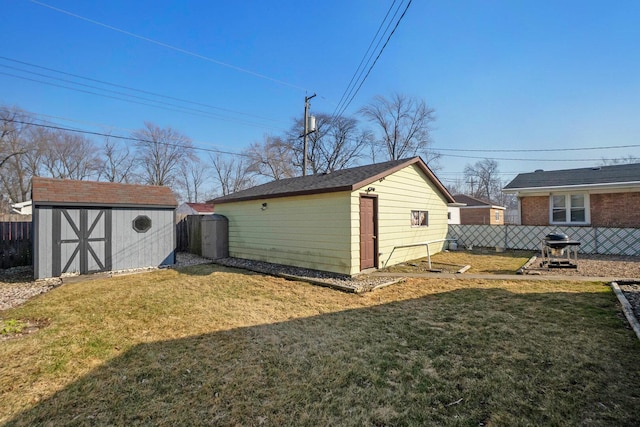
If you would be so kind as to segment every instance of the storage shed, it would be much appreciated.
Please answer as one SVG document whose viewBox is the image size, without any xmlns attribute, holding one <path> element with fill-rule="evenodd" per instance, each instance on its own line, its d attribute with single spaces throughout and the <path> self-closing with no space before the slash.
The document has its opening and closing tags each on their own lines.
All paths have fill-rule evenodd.
<svg viewBox="0 0 640 427">
<path fill-rule="evenodd" d="M 230 256 L 295 266 L 350 275 L 372 268 L 384 267 L 427 255 L 425 247 L 411 245 L 445 238 L 447 233 L 447 204 L 455 202 L 448 191 L 419 157 L 415 157 L 346 169 L 329 173 L 280 180 L 261 185 L 213 200 L 217 213 L 228 218 Z M 430 247 L 433 253 L 442 249 L 442 241 Z"/>
<path fill-rule="evenodd" d="M 175 210 L 177 203 L 171 189 L 167 187 L 98 182 L 66 180 L 34 177 L 32 183 L 34 254 L 34 275 L 36 279 L 60 276 L 65 273 L 77 273 L 81 274 L 175 264 Z"/>
</svg>

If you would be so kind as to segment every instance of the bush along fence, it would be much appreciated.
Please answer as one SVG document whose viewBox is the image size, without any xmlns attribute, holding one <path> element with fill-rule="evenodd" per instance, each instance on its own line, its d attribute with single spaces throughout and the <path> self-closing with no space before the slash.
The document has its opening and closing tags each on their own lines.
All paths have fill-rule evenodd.
<svg viewBox="0 0 640 427">
<path fill-rule="evenodd" d="M 19 266 L 25 266 L 32 265 L 32 222 L 0 222 L 0 223 L 0 269 L 4 269 Z"/>
<path fill-rule="evenodd" d="M 458 245 L 462 247 L 476 246 L 481 247 L 502 247 L 506 249 L 540 250 L 542 241 L 546 235 L 552 232 L 561 232 L 567 234 L 569 238 L 580 242 L 579 252 L 586 254 L 626 255 L 635 256 L 640 256 L 640 228 L 575 227 L 569 226 L 534 226 L 512 225 L 449 225 L 447 238 L 458 240 Z"/>
</svg>

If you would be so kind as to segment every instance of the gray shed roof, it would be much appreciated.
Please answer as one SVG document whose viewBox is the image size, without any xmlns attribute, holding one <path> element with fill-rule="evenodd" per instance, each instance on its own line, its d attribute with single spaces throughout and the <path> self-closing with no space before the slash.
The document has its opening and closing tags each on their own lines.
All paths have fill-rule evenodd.
<svg viewBox="0 0 640 427">
<path fill-rule="evenodd" d="M 292 196 L 345 191 L 352 191 L 413 164 L 421 169 L 441 192 L 449 203 L 454 202 L 453 198 L 445 187 L 427 166 L 420 157 L 403 159 L 345 169 L 323 174 L 318 174 L 273 181 L 209 201 L 216 204 L 240 201 Z"/>
<path fill-rule="evenodd" d="M 616 184 L 626 184 L 635 183 L 640 184 L 640 163 L 628 164 L 563 170 L 549 171 L 540 171 L 518 174 L 509 184 L 504 187 L 504 190 L 512 190 L 580 186 Z"/>
</svg>

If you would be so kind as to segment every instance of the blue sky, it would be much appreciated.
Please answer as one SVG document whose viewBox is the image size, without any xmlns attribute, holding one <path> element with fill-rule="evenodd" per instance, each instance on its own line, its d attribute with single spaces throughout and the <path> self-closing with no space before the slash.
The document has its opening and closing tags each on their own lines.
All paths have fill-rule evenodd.
<svg viewBox="0 0 640 427">
<path fill-rule="evenodd" d="M 296 1 L 140 1 L 0 0 L 0 104 L 16 105 L 62 126 L 124 134 L 148 121 L 181 130 L 200 146 L 238 152 L 267 134 L 278 134 L 289 127 L 293 117 L 302 116 L 305 96 L 317 93 L 310 111 L 332 113 L 393 0 L 348 0 L 311 3 Z M 640 1 L 434 1 L 415 0 L 347 112 L 352 114 L 378 94 L 386 96 L 398 92 L 424 99 L 437 112 L 432 147 L 443 152 L 438 175 L 446 184 L 461 176 L 465 165 L 484 157 L 497 159 L 505 180 L 520 172 L 594 166 L 603 158 L 640 157 Z M 207 113 L 189 114 L 167 105 L 165 109 L 110 98 L 31 81 L 37 80 L 93 92 L 105 92 L 29 73 L 38 73 L 97 86 L 104 85 L 21 64 L 16 61 L 194 102 L 188 106 Z M 194 56 L 87 21 L 94 21 L 201 56 Z M 633 147 L 561 152 L 543 151 L 561 148 L 593 148 L 625 145 Z M 501 152 L 476 152 L 481 149 L 539 151 Z M 549 158 L 591 161 L 544 162 Z M 182 102 L 163 99 L 174 105 Z"/>
</svg>

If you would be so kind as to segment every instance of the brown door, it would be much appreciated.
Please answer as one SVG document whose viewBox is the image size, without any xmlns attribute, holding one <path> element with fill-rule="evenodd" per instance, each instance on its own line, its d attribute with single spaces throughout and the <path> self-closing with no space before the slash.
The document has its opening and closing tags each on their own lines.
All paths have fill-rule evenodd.
<svg viewBox="0 0 640 427">
<path fill-rule="evenodd" d="M 375 222 L 376 218 L 375 211 L 375 198 L 367 197 L 360 197 L 360 269 L 363 270 L 368 268 L 372 268 L 376 266 L 376 226 Z"/>
</svg>

